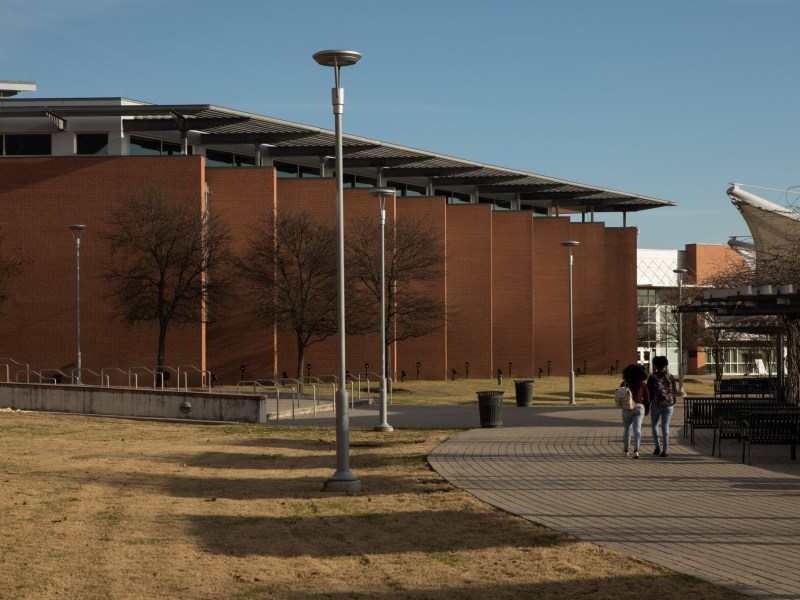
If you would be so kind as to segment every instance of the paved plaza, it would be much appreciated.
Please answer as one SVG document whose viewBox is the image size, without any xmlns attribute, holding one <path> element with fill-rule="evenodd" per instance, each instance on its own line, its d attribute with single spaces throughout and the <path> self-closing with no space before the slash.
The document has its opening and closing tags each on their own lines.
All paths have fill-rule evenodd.
<svg viewBox="0 0 800 600">
<path fill-rule="evenodd" d="M 800 598 L 800 465 L 791 461 L 789 446 L 753 446 L 751 467 L 741 463 L 741 443 L 725 439 L 722 458 L 711 457 L 711 432 L 697 431 L 695 447 L 682 437 L 682 408 L 677 405 L 669 458 L 654 457 L 648 427 L 639 460 L 623 457 L 619 410 L 602 407 L 504 407 L 503 428 L 480 428 L 477 406 L 439 407 L 395 405 L 389 409 L 389 422 L 396 427 L 441 427 L 474 428 L 454 436 L 429 454 L 430 465 L 451 483 L 493 505 L 537 523 L 755 597 L 764 598 Z M 376 406 L 351 410 L 351 426 L 370 426 L 379 422 Z M 319 415 L 314 421 L 333 422 L 331 418 Z"/>
</svg>

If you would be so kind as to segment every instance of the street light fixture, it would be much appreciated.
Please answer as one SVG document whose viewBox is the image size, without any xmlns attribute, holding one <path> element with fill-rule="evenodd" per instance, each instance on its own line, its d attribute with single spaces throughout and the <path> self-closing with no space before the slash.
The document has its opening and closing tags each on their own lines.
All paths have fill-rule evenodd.
<svg viewBox="0 0 800 600">
<path fill-rule="evenodd" d="M 573 318 L 573 292 L 572 273 L 573 263 L 572 248 L 579 245 L 579 241 L 565 241 L 560 244 L 568 248 L 568 281 L 569 303 L 569 405 L 576 405 L 575 396 L 574 365 L 574 341 Z"/>
<path fill-rule="evenodd" d="M 81 302 L 80 297 L 80 243 L 81 237 L 86 227 L 84 224 L 72 224 L 67 227 L 71 230 L 75 242 L 76 254 L 76 358 L 75 362 L 76 366 L 77 378 L 76 383 L 82 384 L 81 375 L 82 364 L 81 357 L 81 341 L 80 306 Z"/>
<path fill-rule="evenodd" d="M 393 427 L 387 422 L 387 390 L 386 367 L 386 293 L 385 270 L 385 232 L 386 212 L 385 207 L 387 198 L 393 198 L 396 192 L 395 188 L 375 188 L 370 190 L 370 194 L 379 200 L 380 252 L 380 308 L 381 312 L 380 320 L 381 363 L 379 391 L 380 415 L 379 423 L 374 427 L 374 431 L 382 431 L 386 432 L 393 431 Z"/>
<path fill-rule="evenodd" d="M 684 368 L 682 334 L 682 313 L 678 311 L 678 349 L 679 363 L 678 367 L 679 371 L 679 385 L 678 394 L 682 396 L 686 395 L 683 387 L 684 381 Z M 678 305 L 680 307 L 682 303 L 682 289 L 683 277 L 688 271 L 684 268 L 680 268 L 672 270 L 677 276 L 679 296 Z"/>
<path fill-rule="evenodd" d="M 345 281 L 344 272 L 345 252 L 344 239 L 342 117 L 344 105 L 344 90 L 340 85 L 340 72 L 342 67 L 353 65 L 361 59 L 361 53 L 349 50 L 326 50 L 315 53 L 312 58 L 322 66 L 334 67 L 335 86 L 332 90 L 332 105 L 335 122 L 336 213 L 336 223 L 338 251 L 337 256 L 337 316 L 338 338 L 338 384 L 335 397 L 336 415 L 336 440 L 337 470 L 324 484 L 324 491 L 357 492 L 361 490 L 360 480 L 351 472 L 349 464 L 349 425 L 348 394 L 346 388 L 345 315 Z"/>
</svg>

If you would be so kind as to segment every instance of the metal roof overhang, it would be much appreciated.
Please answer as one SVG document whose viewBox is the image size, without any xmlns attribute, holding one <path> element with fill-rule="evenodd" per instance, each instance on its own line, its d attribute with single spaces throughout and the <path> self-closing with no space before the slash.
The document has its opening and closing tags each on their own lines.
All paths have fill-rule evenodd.
<svg viewBox="0 0 800 600">
<path fill-rule="evenodd" d="M 384 176 L 440 189 L 469 192 L 495 199 L 516 200 L 535 207 L 559 207 L 567 210 L 601 212 L 632 212 L 667 206 L 675 206 L 673 202 L 567 181 L 527 172 L 499 167 L 356 136 L 343 134 L 344 167 L 349 170 L 380 168 Z M 121 99 L 104 99 L 121 104 L 78 104 L 79 100 L 24 100 L 0 101 L 0 120 L 12 118 L 49 117 L 60 130 L 69 130 L 69 119 L 92 117 L 120 117 L 126 132 L 174 132 L 199 134 L 203 144 L 220 146 L 245 144 L 258 147 L 270 158 L 290 157 L 318 164 L 334 154 L 335 135 L 333 131 L 210 105 L 152 105 Z"/>
<path fill-rule="evenodd" d="M 705 291 L 702 297 L 690 304 L 678 308 L 678 312 L 715 312 L 718 316 L 727 317 L 764 316 L 794 314 L 800 313 L 800 288 L 791 284 L 784 285 L 746 286 L 736 288 L 709 289 Z"/>
</svg>

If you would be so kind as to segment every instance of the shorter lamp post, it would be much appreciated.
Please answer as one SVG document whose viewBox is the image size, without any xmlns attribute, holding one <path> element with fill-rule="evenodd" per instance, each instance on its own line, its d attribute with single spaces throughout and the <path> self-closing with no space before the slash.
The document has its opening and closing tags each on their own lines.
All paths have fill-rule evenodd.
<svg viewBox="0 0 800 600">
<path fill-rule="evenodd" d="M 382 431 L 386 432 L 393 431 L 393 427 L 387 423 L 387 401 L 386 356 L 386 297 L 385 264 L 385 247 L 386 199 L 395 195 L 395 188 L 375 188 L 370 190 L 370 194 L 377 198 L 379 203 L 380 251 L 380 327 L 381 359 L 379 393 L 380 417 L 379 423 L 374 427 L 374 431 Z"/>
<path fill-rule="evenodd" d="M 469 377 L 469 368 L 470 364 L 469 362 L 465 362 L 465 378 L 468 379 Z"/>
<path fill-rule="evenodd" d="M 560 243 L 568 249 L 568 273 L 569 313 L 569 405 L 576 405 L 575 396 L 574 365 L 574 341 L 573 318 L 573 298 L 572 271 L 573 263 L 572 248 L 579 245 L 579 241 L 565 241 Z"/>
<path fill-rule="evenodd" d="M 77 376 L 76 382 L 81 385 L 82 369 L 81 346 L 81 332 L 80 311 L 81 307 L 80 284 L 80 245 L 81 237 L 86 227 L 84 224 L 72 224 L 67 227 L 71 230 L 75 242 L 76 254 L 76 360 L 75 360 Z"/>
<path fill-rule="evenodd" d="M 686 395 L 683 387 L 684 379 L 684 363 L 683 356 L 684 352 L 682 334 L 682 313 L 678 310 L 678 352 L 679 362 L 678 366 L 679 378 L 679 385 L 678 394 L 682 396 Z M 678 302 L 678 309 L 682 304 L 682 290 L 683 276 L 687 273 L 687 269 L 683 268 L 678 268 L 673 271 L 677 276 L 679 297 Z"/>
</svg>

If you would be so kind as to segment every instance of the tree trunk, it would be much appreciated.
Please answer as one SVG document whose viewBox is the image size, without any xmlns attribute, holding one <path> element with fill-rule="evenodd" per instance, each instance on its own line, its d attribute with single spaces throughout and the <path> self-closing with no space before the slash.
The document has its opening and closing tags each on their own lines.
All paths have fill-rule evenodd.
<svg viewBox="0 0 800 600">
<path fill-rule="evenodd" d="M 305 350 L 305 345 L 303 337 L 302 332 L 296 330 L 297 357 L 296 372 L 296 376 L 299 382 L 303 380 L 303 374 Z"/>
<path fill-rule="evenodd" d="M 169 321 L 161 319 L 159 323 L 158 348 L 157 353 L 156 372 L 163 372 L 162 366 L 165 366 L 165 353 L 167 333 Z M 162 378 L 162 381 L 156 381 L 156 384 L 165 383 Z M 162 373 L 161 378 L 165 377 Z"/>
<path fill-rule="evenodd" d="M 800 405 L 800 383 L 797 376 L 798 370 L 800 367 L 800 315 L 787 315 L 784 319 L 786 327 L 786 338 L 785 343 L 786 347 L 785 384 L 785 398 L 788 403 L 795 405 Z M 777 364 L 777 369 L 783 369 L 785 365 Z"/>
</svg>

